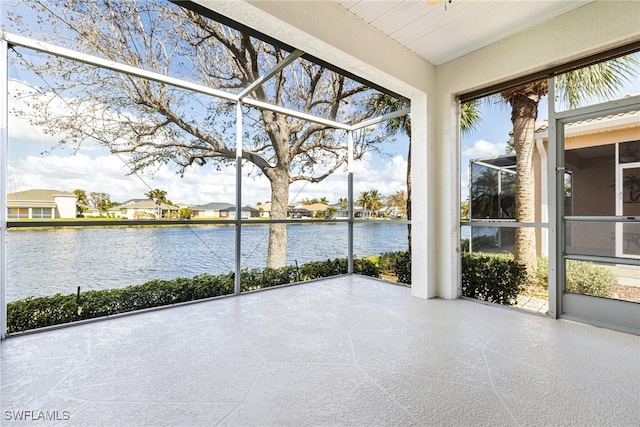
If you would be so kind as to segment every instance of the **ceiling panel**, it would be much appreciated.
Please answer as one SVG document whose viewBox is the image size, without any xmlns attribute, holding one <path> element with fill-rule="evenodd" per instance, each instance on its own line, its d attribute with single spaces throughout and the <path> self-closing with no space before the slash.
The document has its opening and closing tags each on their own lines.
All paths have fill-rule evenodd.
<svg viewBox="0 0 640 427">
<path fill-rule="evenodd" d="M 427 0 L 332 0 L 337 4 L 354 14 L 364 21 L 434 64 L 442 64 L 535 25 L 589 3 L 595 0 L 445 0 L 434 6 L 427 5 Z"/>
</svg>

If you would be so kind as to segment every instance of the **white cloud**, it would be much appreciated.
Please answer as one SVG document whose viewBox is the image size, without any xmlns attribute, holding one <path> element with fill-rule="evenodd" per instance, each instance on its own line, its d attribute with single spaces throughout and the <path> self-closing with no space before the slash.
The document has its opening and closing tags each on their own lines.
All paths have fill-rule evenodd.
<svg viewBox="0 0 640 427">
<path fill-rule="evenodd" d="M 8 83 L 8 94 L 9 114 L 8 133 L 9 141 L 21 144 L 28 142 L 32 149 L 47 150 L 57 145 L 63 134 L 55 135 L 48 134 L 43 131 L 43 127 L 32 124 L 29 114 L 35 112 L 33 105 L 44 104 L 51 117 L 67 115 L 70 108 L 66 101 L 53 92 L 39 92 L 26 82 L 10 79 Z M 99 151 L 103 149 L 99 143 L 88 138 L 82 143 L 82 147 L 85 152 L 91 150 Z M 88 110 L 93 110 L 89 103 L 83 103 Z M 89 127 L 91 123 L 87 120 L 85 124 Z"/>
<path fill-rule="evenodd" d="M 17 112 L 29 109 L 29 104 L 33 102 L 36 95 L 36 90 L 31 87 L 28 83 L 12 79 L 9 79 L 8 84 L 9 114 L 8 135 L 10 140 L 18 140 L 23 141 L 27 140 L 31 143 L 36 144 L 45 144 L 52 145 L 56 143 L 55 138 L 44 133 L 41 128 L 31 125 L 28 119 Z"/>
<path fill-rule="evenodd" d="M 472 147 L 470 147 L 462 151 L 462 155 L 471 157 L 476 158 L 495 156 L 504 152 L 504 143 L 497 144 L 481 139 L 475 141 Z"/>
<path fill-rule="evenodd" d="M 361 192 L 376 189 L 383 195 L 390 195 L 402 190 L 406 191 L 406 176 L 407 164 L 406 159 L 399 155 L 394 157 L 385 163 L 382 169 L 375 169 L 371 167 L 370 160 L 370 155 L 365 155 L 363 159 L 354 163 L 354 192 L 356 196 Z"/>
<path fill-rule="evenodd" d="M 84 143 L 75 155 L 66 147 L 55 148 L 48 154 L 40 154 L 44 150 L 50 150 L 58 144 L 58 138 L 42 132 L 41 128 L 31 125 L 26 117 L 11 115 L 9 126 L 10 149 L 9 158 L 8 192 L 37 188 L 70 191 L 81 188 L 87 192 L 103 192 L 109 194 L 114 201 L 123 201 L 133 198 L 142 198 L 150 189 L 159 188 L 167 192 L 167 197 L 175 203 L 201 204 L 215 202 L 236 203 L 235 167 L 223 167 L 219 170 L 212 166 L 188 169 L 182 178 L 176 172 L 175 167 L 161 166 L 152 174 L 128 175 L 131 171 L 120 157 L 110 154 L 107 149 L 96 143 Z M 382 195 L 389 195 L 401 190 L 406 190 L 406 161 L 400 154 L 384 161 L 367 152 L 361 160 L 356 161 L 353 166 L 354 178 L 354 194 L 376 188 Z M 293 183 L 290 188 L 290 201 L 297 201 L 307 198 L 325 197 L 332 202 L 347 196 L 347 175 L 345 167 L 321 182 L 316 184 L 303 181 Z M 11 79 L 9 83 L 11 108 L 29 110 L 29 103 L 47 98 L 51 109 L 62 111 L 67 107 L 62 99 L 51 94 L 39 94 L 25 82 Z M 268 201 L 270 197 L 270 184 L 265 176 L 255 176 L 253 167 L 244 167 L 243 172 L 242 205 Z"/>
<path fill-rule="evenodd" d="M 10 159 L 8 173 L 8 193 L 30 189 L 55 189 L 65 191 L 80 189 L 90 192 L 103 192 L 109 194 L 114 201 L 123 201 L 133 198 L 142 198 L 149 189 L 159 188 L 167 192 L 167 197 L 175 203 L 202 204 L 213 202 L 235 203 L 236 194 L 235 181 L 235 168 L 231 166 L 223 168 L 219 171 L 210 166 L 188 169 L 183 178 L 165 165 L 161 166 L 153 174 L 127 175 L 130 171 L 120 158 L 106 153 L 95 157 L 82 153 L 74 155 L 51 154 L 42 156 L 30 155 L 23 159 Z M 379 171 L 370 167 L 370 157 L 354 163 L 354 194 L 374 188 L 384 195 L 389 195 L 401 190 L 406 190 L 406 160 L 399 156 L 392 158 Z M 296 182 L 290 187 L 290 201 L 326 197 L 331 202 L 337 202 L 339 198 L 347 196 L 347 173 L 341 170 L 320 183 Z M 270 197 L 270 184 L 266 177 L 243 174 L 242 205 L 268 201 Z"/>
</svg>

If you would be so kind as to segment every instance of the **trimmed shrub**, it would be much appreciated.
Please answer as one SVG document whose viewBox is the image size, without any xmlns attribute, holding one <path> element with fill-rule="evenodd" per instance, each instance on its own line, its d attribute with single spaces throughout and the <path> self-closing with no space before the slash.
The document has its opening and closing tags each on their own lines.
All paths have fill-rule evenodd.
<svg viewBox="0 0 640 427">
<path fill-rule="evenodd" d="M 536 284 L 546 289 L 548 288 L 548 259 L 544 257 L 538 257 L 537 261 L 537 265 L 536 276 L 534 280 Z"/>
<path fill-rule="evenodd" d="M 181 277 L 171 280 L 152 280 L 143 284 L 116 289 L 96 290 L 81 292 L 79 299 L 76 294 L 63 295 L 59 294 L 48 297 L 31 297 L 7 304 L 7 332 L 11 333 L 76 321 L 183 302 L 231 294 L 234 292 L 234 273 L 215 275 L 200 274 L 190 279 Z M 245 291 L 271 287 L 279 285 L 343 274 L 347 274 L 348 264 L 346 258 L 308 263 L 300 267 L 288 266 L 278 269 L 245 269 L 241 271 L 241 290 Z M 380 272 L 378 266 L 369 259 L 354 259 L 354 272 L 378 278 Z"/>
<path fill-rule="evenodd" d="M 613 272 L 606 267 L 590 262 L 574 260 L 566 260 L 566 290 L 568 292 L 601 297 L 606 297 L 610 295 L 613 286 L 617 285 L 617 278 Z M 547 258 L 542 257 L 538 259 L 538 267 L 536 277 L 536 281 L 538 285 L 546 289 L 548 286 L 548 262 Z"/>
<path fill-rule="evenodd" d="M 516 305 L 518 294 L 523 290 L 527 280 L 526 268 L 515 262 L 512 255 L 508 254 L 462 253 L 462 295 L 485 301 L 506 305 Z"/>
<path fill-rule="evenodd" d="M 79 308 L 76 302 L 76 296 L 72 294 L 64 296 L 59 293 L 51 297 L 28 298 L 7 304 L 7 332 L 10 333 L 69 322 L 78 319 Z"/>
<path fill-rule="evenodd" d="M 566 271 L 566 288 L 568 292 L 603 297 L 609 296 L 611 292 L 612 286 L 617 285 L 617 279 L 613 272 L 607 268 L 590 262 L 579 261 L 575 260 L 567 260 Z"/>
<path fill-rule="evenodd" d="M 397 277 L 397 281 L 404 284 L 411 284 L 411 255 L 407 249 L 406 251 L 390 252 L 384 253 L 378 257 L 378 265 L 381 272 L 395 275 Z"/>
<path fill-rule="evenodd" d="M 371 277 L 380 278 L 380 268 L 372 260 L 365 258 L 354 258 L 354 273 L 363 275 Z"/>
<path fill-rule="evenodd" d="M 241 273 L 241 292 L 271 287 L 300 281 L 298 270 L 295 266 L 287 266 L 279 269 L 266 268 L 262 269 L 244 269 Z"/>
<path fill-rule="evenodd" d="M 348 270 L 348 260 L 345 258 L 338 258 L 333 260 L 317 261 L 307 263 L 300 266 L 300 274 L 302 280 L 310 280 L 338 275 L 347 274 Z M 354 272 L 355 270 L 355 259 L 354 261 Z"/>
<path fill-rule="evenodd" d="M 348 260 L 345 258 L 337 258 L 332 260 L 310 262 L 305 264 L 300 267 L 300 280 L 310 280 L 339 275 L 348 274 Z M 380 268 L 372 260 L 365 258 L 354 258 L 354 273 L 378 278 L 380 275 Z"/>
<path fill-rule="evenodd" d="M 177 278 L 173 280 L 153 280 L 140 285 L 116 289 L 81 291 L 79 301 L 76 294 L 65 295 L 57 294 L 51 297 L 32 297 L 7 304 L 7 333 L 27 330 L 120 313 L 223 295 L 232 293 L 234 289 L 233 274 L 227 274 L 215 276 L 204 274 L 191 279 Z"/>
<path fill-rule="evenodd" d="M 406 251 L 402 251 L 397 253 L 395 265 L 395 272 L 398 279 L 398 282 L 406 284 L 411 284 L 411 254 L 408 250 Z"/>
</svg>

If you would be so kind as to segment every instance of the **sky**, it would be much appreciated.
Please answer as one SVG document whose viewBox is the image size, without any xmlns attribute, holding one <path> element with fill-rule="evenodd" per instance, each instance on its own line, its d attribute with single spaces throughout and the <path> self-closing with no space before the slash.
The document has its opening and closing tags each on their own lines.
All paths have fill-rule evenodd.
<svg viewBox="0 0 640 427">
<path fill-rule="evenodd" d="M 191 167 L 181 178 L 175 166 L 163 165 L 150 172 L 132 175 L 125 158 L 117 156 L 97 144 L 85 144 L 76 152 L 70 147 L 58 146 L 56 137 L 47 134 L 24 118 L 10 113 L 13 108 L 28 108 L 29 97 L 17 97 L 17 93 L 24 93 L 27 89 L 26 82 L 10 78 L 9 87 L 10 99 L 8 181 L 7 193 L 33 189 L 52 189 L 71 192 L 76 189 L 109 194 L 112 201 L 122 202 L 135 198 L 145 198 L 144 194 L 152 189 L 158 188 L 167 192 L 167 198 L 175 203 L 186 204 L 204 204 L 212 202 L 236 203 L 236 172 L 233 166 L 224 167 L 219 171 L 212 167 Z M 400 136 L 384 144 L 384 156 L 370 152 L 354 164 L 354 193 L 375 189 L 385 196 L 406 189 L 406 163 L 408 144 L 406 136 Z M 339 198 L 347 196 L 347 171 L 341 170 L 320 183 L 314 184 L 302 182 L 292 184 L 290 188 L 290 202 L 325 197 L 332 203 L 338 202 Z M 254 175 L 252 167 L 243 167 L 243 178 L 242 205 L 253 205 L 270 201 L 270 182 L 264 177 Z"/>
<path fill-rule="evenodd" d="M 88 192 L 103 192 L 109 194 L 112 200 L 121 202 L 134 198 L 145 198 L 144 193 L 156 188 L 164 190 L 171 201 L 183 204 L 205 204 L 211 202 L 226 202 L 235 204 L 235 168 L 230 166 L 218 171 L 212 167 L 193 167 L 181 178 L 176 169 L 163 165 L 153 173 L 130 175 L 130 170 L 123 160 L 103 149 L 95 148 L 72 153 L 67 149 L 55 148 L 51 151 L 40 154 L 56 144 L 55 139 L 42 134 L 40 130 L 13 117 L 10 121 L 9 138 L 8 193 L 30 189 L 54 189 L 64 191 L 82 189 Z M 402 143 L 397 143 L 391 150 L 396 153 L 387 158 L 382 158 L 369 154 L 354 164 L 354 194 L 375 188 L 382 194 L 390 195 L 400 190 L 406 190 L 406 156 L 399 153 L 397 149 Z M 290 189 L 290 203 L 305 199 L 326 197 L 332 204 L 347 196 L 347 177 L 345 171 L 336 173 L 321 183 L 293 183 Z M 264 177 L 248 176 L 251 168 L 243 167 L 243 180 L 242 205 L 254 205 L 258 202 L 268 202 L 270 193 L 269 181 Z M 38 137 L 31 139 L 18 139 L 17 135 L 23 133 Z"/>
<path fill-rule="evenodd" d="M 212 202 L 235 203 L 235 167 L 224 167 L 220 171 L 208 166 L 191 168 L 181 178 L 175 167 L 162 165 L 153 173 L 130 175 L 130 169 L 123 159 L 96 145 L 86 144 L 78 152 L 62 147 L 57 147 L 57 138 L 47 135 L 24 119 L 10 115 L 9 128 L 8 193 L 32 188 L 53 189 L 65 191 L 80 189 L 90 192 L 101 192 L 109 194 L 112 200 L 123 201 L 133 198 L 143 198 L 145 192 L 157 188 L 167 191 L 167 197 L 174 202 L 185 204 L 202 204 Z M 482 104 L 482 120 L 474 131 L 462 135 L 460 151 L 460 172 L 461 200 L 466 200 L 468 193 L 468 166 L 471 159 L 495 156 L 505 152 L 511 127 L 509 107 L 495 101 L 492 105 Z M 406 188 L 406 163 L 408 144 L 407 136 L 399 135 L 396 140 L 385 145 L 383 149 L 387 156 L 369 153 L 353 165 L 355 194 L 376 188 L 382 195 L 390 195 Z M 290 203 L 309 198 L 327 197 L 330 202 L 336 202 L 347 193 L 346 174 L 343 169 L 319 184 L 293 183 L 290 189 Z M 251 168 L 243 168 L 243 205 L 268 202 L 270 192 L 268 179 L 251 174 Z M 546 98 L 539 103 L 539 120 L 546 119 Z M 9 81 L 10 94 L 24 83 L 18 78 Z M 638 93 L 637 85 L 627 93 Z"/>
<path fill-rule="evenodd" d="M 204 204 L 212 202 L 236 203 L 236 172 L 233 166 L 222 167 L 219 171 L 214 166 L 192 167 L 181 177 L 176 166 L 162 165 L 149 172 L 132 175 L 125 158 L 116 156 L 97 144 L 85 144 L 76 152 L 70 147 L 58 146 L 58 137 L 46 134 L 23 118 L 10 113 L 13 107 L 28 108 L 28 98 L 16 99 L 17 90 L 28 91 L 28 85 L 37 85 L 43 83 L 25 72 L 10 68 L 9 92 L 10 96 L 8 176 L 7 193 L 33 189 L 53 189 L 62 191 L 85 190 L 87 194 L 93 192 L 108 193 L 112 201 L 122 202 L 134 198 L 144 198 L 147 191 L 158 188 L 167 192 L 167 198 L 177 204 Z M 354 180 L 354 193 L 376 189 L 383 195 L 390 195 L 402 190 L 406 191 L 406 175 L 408 147 L 408 138 L 401 135 L 383 144 L 382 151 L 386 154 L 368 153 L 353 164 Z M 295 182 L 290 187 L 290 203 L 306 199 L 326 197 L 332 204 L 347 195 L 347 176 L 345 170 L 340 170 L 320 183 Z M 255 176 L 251 167 L 244 167 L 242 177 L 242 205 L 254 205 L 259 202 L 264 203 L 270 200 L 270 183 L 264 176 Z M 3 23 L 12 33 L 16 31 L 3 15 Z M 33 12 L 23 12 L 28 22 L 35 20 Z M 57 108 L 62 102 L 54 99 L 49 108 Z M 5 10 L 9 11 L 9 3 L 4 3 Z M 26 56 L 30 51 L 22 48 Z"/>
<path fill-rule="evenodd" d="M 235 204 L 235 168 L 230 166 L 218 171 L 210 167 L 193 167 L 181 178 L 175 167 L 163 165 L 153 173 L 130 175 L 130 170 L 123 159 L 96 145 L 86 144 L 77 154 L 64 147 L 56 147 L 57 139 L 44 133 L 23 118 L 11 116 L 9 124 L 9 150 L 8 193 L 36 188 L 69 191 L 80 189 L 90 192 L 103 192 L 109 194 L 112 200 L 121 202 L 134 198 L 145 198 L 144 193 L 156 188 L 164 190 L 171 201 L 182 204 L 204 204 L 212 202 L 225 202 Z M 468 199 L 468 166 L 471 159 L 490 157 L 505 153 L 511 128 L 509 106 L 498 102 L 481 104 L 482 119 L 474 131 L 461 135 L 460 174 L 461 201 Z M 406 162 L 408 146 L 408 138 L 400 133 L 394 141 L 384 145 L 385 157 L 370 152 L 354 164 L 354 193 L 375 189 L 385 196 L 401 190 L 406 191 Z M 342 169 L 321 183 L 294 183 L 290 188 L 290 203 L 306 199 L 326 197 L 332 204 L 347 195 L 347 174 Z M 243 178 L 242 205 L 254 205 L 267 202 L 270 197 L 269 180 L 251 173 L 252 167 L 243 167 Z M 547 119 L 547 101 L 545 97 L 539 104 L 539 121 Z M 20 81 L 11 80 L 9 86 L 10 94 L 23 85 Z"/>
</svg>

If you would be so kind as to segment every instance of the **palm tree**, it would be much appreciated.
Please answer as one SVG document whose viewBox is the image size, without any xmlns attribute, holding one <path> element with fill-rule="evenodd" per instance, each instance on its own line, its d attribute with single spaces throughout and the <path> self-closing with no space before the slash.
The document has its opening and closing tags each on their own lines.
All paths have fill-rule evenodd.
<svg viewBox="0 0 640 427">
<path fill-rule="evenodd" d="M 88 197 L 85 190 L 80 189 L 76 189 L 72 191 L 76 195 L 77 201 L 76 199 L 76 204 L 77 214 L 81 214 L 85 212 L 87 210 L 87 206 L 89 202 Z"/>
<path fill-rule="evenodd" d="M 158 211 L 158 218 L 162 218 L 161 203 L 168 203 L 166 198 L 167 192 L 163 190 L 157 189 L 152 189 L 144 195 L 150 199 L 155 201 Z"/>
<path fill-rule="evenodd" d="M 373 217 L 378 217 L 379 212 L 382 207 L 382 197 L 377 189 L 371 189 L 369 192 L 369 202 L 368 204 L 371 211 Z"/>
<path fill-rule="evenodd" d="M 525 84 L 499 92 L 499 97 L 511 107 L 511 119 L 513 127 L 513 145 L 517 156 L 515 203 L 515 216 L 517 222 L 535 222 L 535 180 L 533 166 L 533 158 L 535 143 L 535 123 L 538 116 L 538 104 L 542 97 L 548 94 L 548 84 L 546 80 Z M 630 55 L 566 73 L 556 77 L 557 97 L 571 108 L 579 106 L 582 100 L 595 98 L 604 99 L 610 98 L 619 91 L 630 77 L 638 74 L 637 68 L 640 63 Z M 514 256 L 516 261 L 524 265 L 530 274 L 535 274 L 537 259 L 535 227 L 518 227 L 516 231 Z"/>
<path fill-rule="evenodd" d="M 362 192 L 361 192 L 356 202 L 356 204 L 362 207 L 363 209 L 363 217 L 367 217 L 367 210 L 369 206 L 370 198 L 369 192 L 368 191 L 364 191 Z"/>
</svg>

